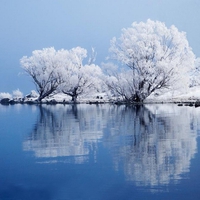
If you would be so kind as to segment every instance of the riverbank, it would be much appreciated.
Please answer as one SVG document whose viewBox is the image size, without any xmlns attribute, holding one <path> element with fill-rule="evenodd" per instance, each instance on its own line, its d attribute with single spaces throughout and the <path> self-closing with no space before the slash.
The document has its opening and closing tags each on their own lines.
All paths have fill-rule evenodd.
<svg viewBox="0 0 200 200">
<path fill-rule="evenodd" d="M 164 103 L 174 103 L 180 106 L 182 105 L 199 107 L 200 105 L 200 86 L 190 88 L 187 92 L 182 93 L 178 91 L 174 92 L 169 92 L 162 94 L 153 94 L 148 97 L 142 104 Z M 44 99 L 40 102 L 37 101 L 37 97 L 33 97 L 29 95 L 27 95 L 23 98 L 6 98 L 0 99 L 0 103 L 4 105 L 15 104 L 68 104 L 72 104 L 74 103 L 69 96 L 68 96 L 64 94 L 56 94 L 56 95 Z M 76 103 L 95 104 L 111 103 L 118 104 L 124 104 L 118 99 L 114 98 L 109 95 L 105 93 L 97 93 L 90 96 L 88 95 L 83 96 L 79 98 L 78 98 Z"/>
</svg>

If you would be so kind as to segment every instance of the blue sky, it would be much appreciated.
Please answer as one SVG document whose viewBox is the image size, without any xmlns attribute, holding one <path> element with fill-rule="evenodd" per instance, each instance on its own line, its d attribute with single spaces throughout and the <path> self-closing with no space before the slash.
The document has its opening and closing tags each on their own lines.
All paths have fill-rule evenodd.
<svg viewBox="0 0 200 200">
<path fill-rule="evenodd" d="M 132 22 L 136 22 L 145 21 L 149 18 L 153 20 L 158 20 L 164 22 L 168 27 L 173 24 L 181 31 L 187 32 L 187 38 L 196 56 L 200 56 L 200 0 L 108 0 L 0 0 L 0 92 L 8 92 L 12 93 L 13 90 L 20 89 L 25 95 L 35 88 L 30 77 L 24 74 L 20 66 L 19 59 L 26 55 L 30 56 L 33 50 L 54 46 L 57 50 L 62 48 L 69 49 L 78 46 L 85 48 L 89 51 L 93 46 L 97 52 L 97 57 L 96 64 L 100 65 L 108 54 L 108 49 L 113 36 L 119 37 L 121 33 L 121 28 L 126 28 L 131 26 Z"/>
</svg>

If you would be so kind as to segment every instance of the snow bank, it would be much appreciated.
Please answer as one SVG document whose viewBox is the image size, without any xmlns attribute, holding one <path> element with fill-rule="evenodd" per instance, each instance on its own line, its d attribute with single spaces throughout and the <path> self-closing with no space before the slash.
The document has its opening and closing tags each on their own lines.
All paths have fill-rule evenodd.
<svg viewBox="0 0 200 200">
<path fill-rule="evenodd" d="M 187 92 L 181 93 L 179 91 L 169 92 L 162 94 L 158 95 L 154 94 L 151 95 L 144 101 L 148 103 L 151 102 L 151 103 L 156 102 L 154 103 L 159 102 L 157 103 L 161 102 L 165 103 L 166 102 L 195 102 L 200 100 L 200 86 L 194 86 L 196 87 L 189 88 Z"/>
</svg>

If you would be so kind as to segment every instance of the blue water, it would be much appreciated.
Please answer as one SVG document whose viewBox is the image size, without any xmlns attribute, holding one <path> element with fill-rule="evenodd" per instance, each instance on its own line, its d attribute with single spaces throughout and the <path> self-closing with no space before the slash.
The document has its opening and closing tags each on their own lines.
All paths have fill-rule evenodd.
<svg viewBox="0 0 200 200">
<path fill-rule="evenodd" d="M 91 200 L 141 200 L 151 200 L 170 199 L 193 200 L 200 199 L 200 156 L 199 152 L 200 114 L 200 108 L 172 105 L 157 105 L 136 106 L 96 105 L 44 105 L 40 106 L 34 105 L 12 105 L 6 106 L 0 105 L 0 200 Z"/>
</svg>

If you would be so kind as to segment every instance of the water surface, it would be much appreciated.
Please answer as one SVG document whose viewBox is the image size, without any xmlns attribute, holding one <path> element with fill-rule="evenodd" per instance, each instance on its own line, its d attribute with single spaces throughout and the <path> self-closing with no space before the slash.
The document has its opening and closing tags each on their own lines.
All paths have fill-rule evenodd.
<svg viewBox="0 0 200 200">
<path fill-rule="evenodd" d="M 192 107 L 179 107 L 175 105 L 158 105 L 132 106 L 100 105 L 86 105 L 81 105 L 12 105 L 6 106 L 0 105 L 0 200 L 12 200 L 10 199 L 31 200 L 68 200 L 89 199 L 93 200 L 140 199 L 173 199 L 192 200 L 200 199 L 200 160 L 199 149 L 200 109 Z"/>
</svg>

